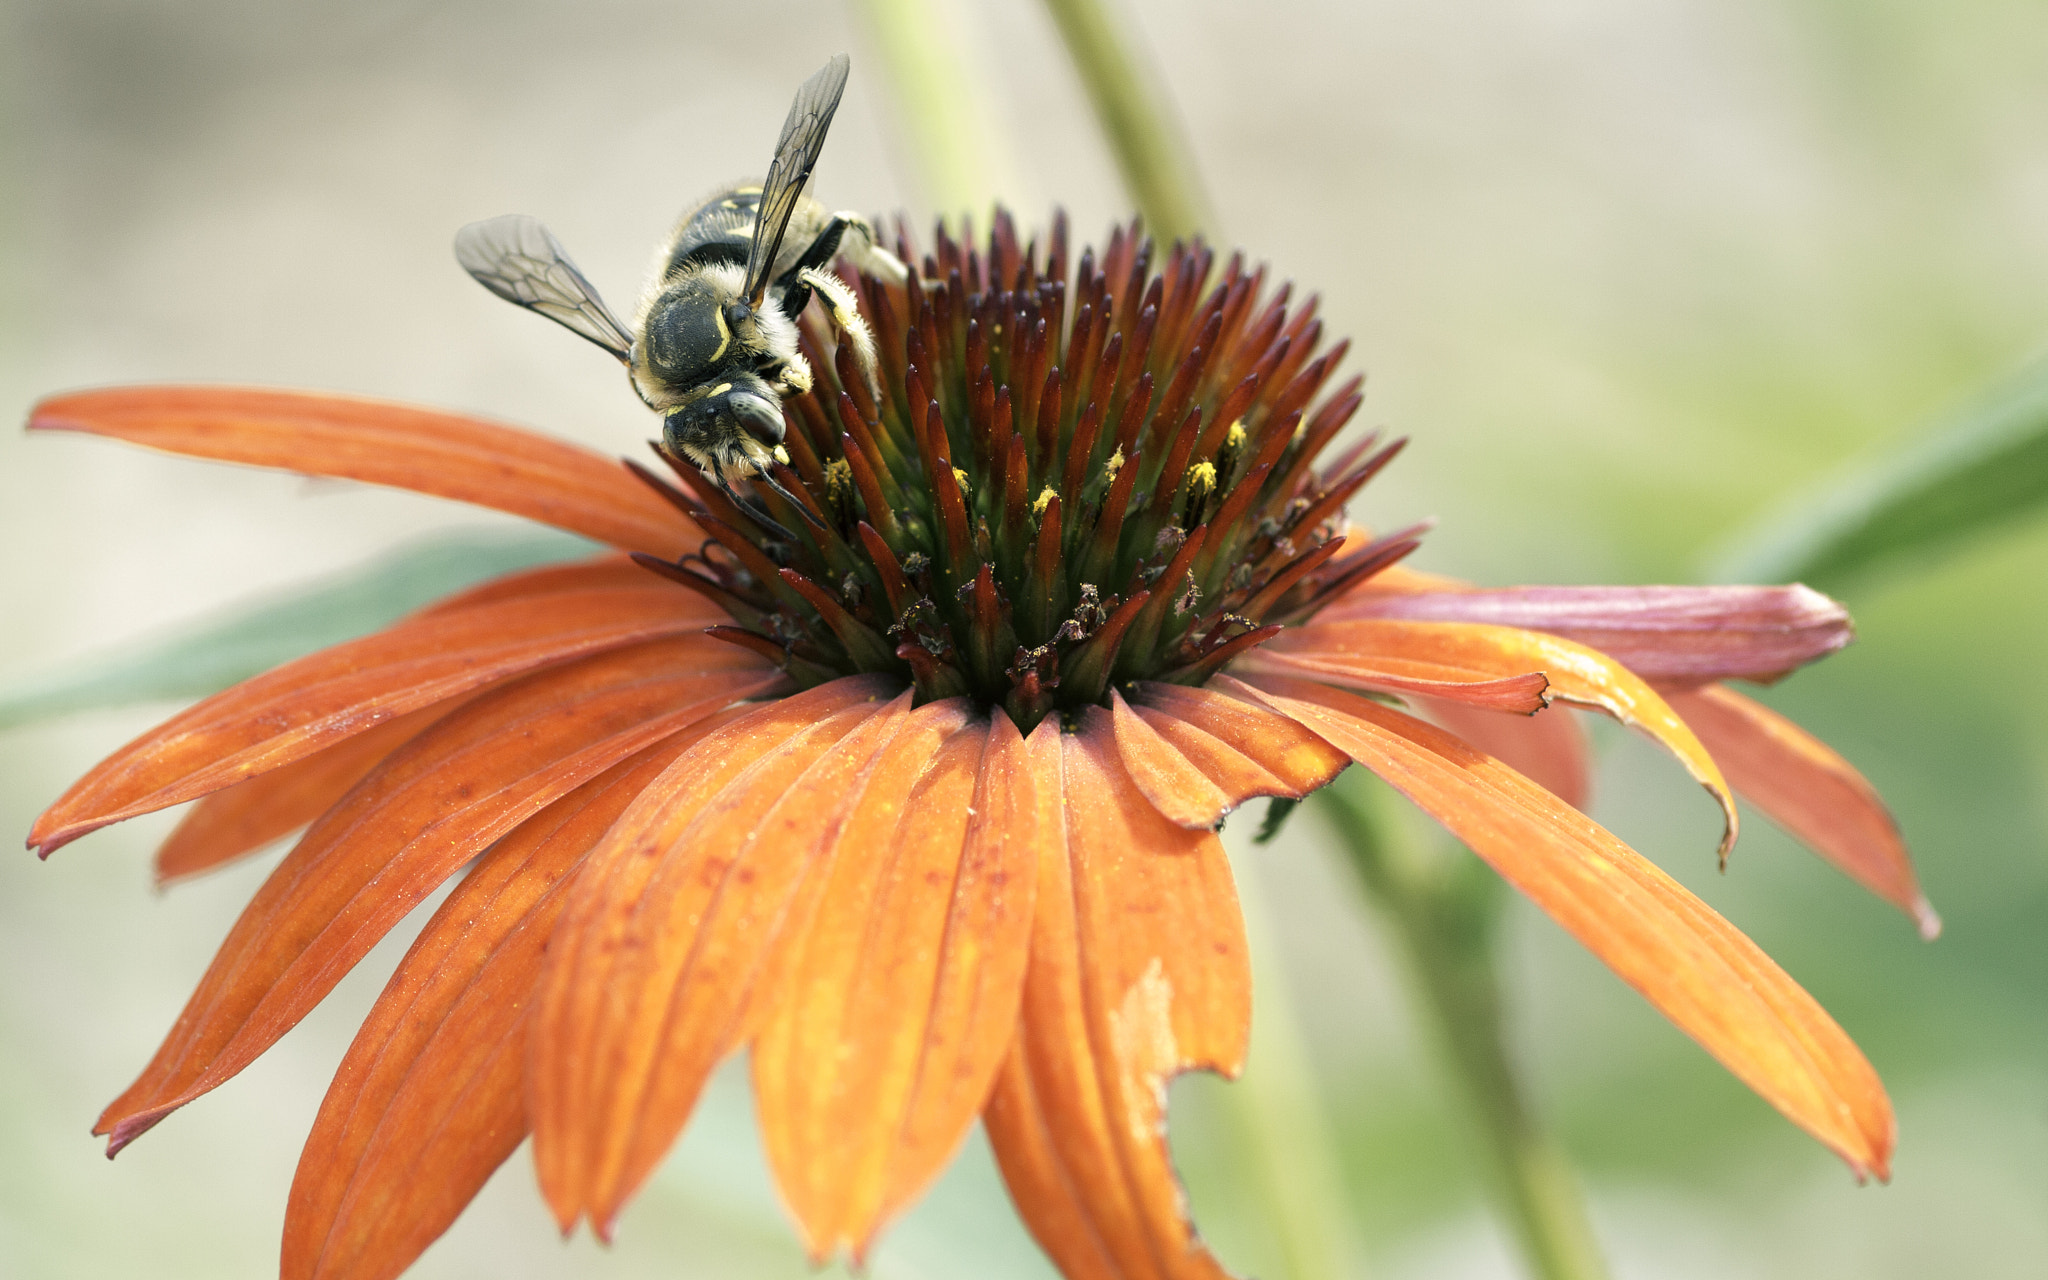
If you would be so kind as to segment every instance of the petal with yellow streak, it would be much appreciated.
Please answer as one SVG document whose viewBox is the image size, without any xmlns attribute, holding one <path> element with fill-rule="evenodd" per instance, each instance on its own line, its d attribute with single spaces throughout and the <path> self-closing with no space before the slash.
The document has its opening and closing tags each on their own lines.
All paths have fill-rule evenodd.
<svg viewBox="0 0 2048 1280">
<path fill-rule="evenodd" d="M 1848 761 L 1792 721 L 1723 685 L 1710 685 L 1691 692 L 1667 692 L 1665 696 L 1720 760 L 1737 792 L 1754 803 L 1783 828 L 1874 893 L 1914 918 L 1924 939 L 1939 935 L 1941 922 L 1921 890 L 1904 839 L 1877 791 Z"/>
<path fill-rule="evenodd" d="M 1410 654 L 1379 653 L 1358 649 L 1348 651 L 1336 665 L 1346 685 L 1391 694 L 1428 696 L 1510 714 L 1533 715 L 1547 705 L 1548 680 L 1542 671 L 1530 671 L 1507 675 Z M 1266 647 L 1247 654 L 1234 665 L 1240 673 L 1273 672 L 1314 676 L 1324 675 L 1329 664 L 1313 651 L 1303 654 Z M 1275 639 L 1286 640 L 1291 632 Z"/>
<path fill-rule="evenodd" d="M 1261 676 L 1249 686 L 1221 676 L 1216 686 L 1290 714 L 1389 782 L 1446 827 L 1766 1101 L 1843 1158 L 1858 1175 L 1886 1176 L 1896 1130 L 1891 1107 L 1875 1071 L 1854 1044 L 1814 1000 L 1739 931 L 1647 860 L 1555 796 L 1443 731 L 1388 707 L 1319 683 Z"/>
<path fill-rule="evenodd" d="M 134 386 L 85 391 L 47 398 L 31 410 L 30 429 L 84 431 L 174 453 L 403 488 L 508 512 L 622 548 L 674 558 L 692 550 L 703 536 L 675 508 L 616 461 L 568 442 L 479 418 L 346 395 L 242 387 Z"/>
<path fill-rule="evenodd" d="M 1062 734 L 1047 720 L 1030 739 L 1048 837 L 1041 852 L 1030 962 L 1019 1029 L 984 1115 L 1004 1179 L 1028 1227 L 1068 1280 L 1217 1280 L 1227 1274 L 1193 1233 L 1165 1141 L 1166 1085 L 1178 1072 L 1203 1068 L 1234 1076 L 1241 1066 L 1249 1029 L 1250 983 L 1242 920 L 1221 841 L 1207 831 L 1188 831 L 1165 820 L 1139 790 L 1121 762 L 1108 712 L 1091 708 L 1079 734 Z"/>
<path fill-rule="evenodd" d="M 1240 671 L 1315 679 L 1373 689 L 1376 663 L 1386 658 L 1429 658 L 1468 669 L 1502 674 L 1540 670 L 1549 680 L 1548 698 L 1603 712 L 1662 744 L 1719 804 L 1725 821 L 1719 852 L 1724 861 L 1739 832 L 1739 818 L 1731 791 L 1718 765 L 1689 726 L 1649 684 L 1607 655 L 1561 637 L 1515 627 L 1473 623 L 1380 619 L 1360 621 L 1315 622 L 1288 632 L 1269 644 L 1272 654 L 1260 653 L 1240 664 Z"/>
</svg>

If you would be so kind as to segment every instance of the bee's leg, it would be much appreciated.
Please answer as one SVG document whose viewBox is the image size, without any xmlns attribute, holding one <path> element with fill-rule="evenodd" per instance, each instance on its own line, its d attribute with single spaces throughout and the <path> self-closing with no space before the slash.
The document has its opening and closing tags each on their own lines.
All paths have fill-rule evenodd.
<svg viewBox="0 0 2048 1280">
<path fill-rule="evenodd" d="M 808 362 L 800 352 L 793 352 L 771 385 L 780 397 L 786 399 L 792 396 L 808 393 L 813 387 L 813 373 Z"/>
<path fill-rule="evenodd" d="M 871 226 L 862 215 L 850 211 L 841 211 L 833 214 L 826 226 L 804 251 L 783 279 L 790 282 L 807 269 L 823 269 L 837 257 L 846 256 L 856 268 L 895 284 L 901 284 L 907 277 L 907 270 L 901 261 L 880 246 Z"/>
<path fill-rule="evenodd" d="M 736 486 L 727 485 L 723 487 L 728 498 L 743 512 L 763 529 L 793 546 L 797 540 L 794 534 L 771 516 L 759 500 L 740 491 Z"/>
<path fill-rule="evenodd" d="M 908 278 L 908 271 L 904 263 L 881 245 L 870 224 L 857 213 L 839 212 L 834 215 L 834 223 L 845 222 L 845 231 L 852 232 L 857 244 L 844 244 L 841 251 L 860 270 L 894 284 L 901 284 Z"/>
<path fill-rule="evenodd" d="M 763 469 L 752 476 L 755 483 L 763 485 L 782 497 L 804 520 L 815 528 L 822 530 L 826 527 L 809 506 L 777 480 L 769 470 Z M 767 522 L 783 533 L 785 537 L 794 543 L 794 536 L 771 519 Z M 756 519 L 766 519 L 766 512 L 756 512 Z"/>
<path fill-rule="evenodd" d="M 834 322 L 852 344 L 869 393 L 879 404 L 876 349 L 871 329 L 860 314 L 852 290 L 838 277 L 818 268 L 804 268 L 799 275 L 799 283 L 812 289 L 825 300 Z"/>
</svg>

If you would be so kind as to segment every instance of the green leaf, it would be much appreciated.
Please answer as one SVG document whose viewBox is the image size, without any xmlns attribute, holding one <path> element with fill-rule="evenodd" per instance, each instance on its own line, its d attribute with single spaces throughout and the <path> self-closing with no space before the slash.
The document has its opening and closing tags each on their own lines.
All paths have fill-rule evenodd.
<svg viewBox="0 0 2048 1280">
<path fill-rule="evenodd" d="M 1826 585 L 1939 550 L 2048 504 L 2048 358 L 1986 392 L 1918 443 L 1876 463 L 1851 468 L 1780 510 L 1737 541 L 1735 550 L 1720 557 L 1710 576 L 1717 581 L 1792 582 Z"/>
<path fill-rule="evenodd" d="M 485 579 L 525 567 L 595 553 L 596 545 L 564 533 L 528 532 L 513 536 L 453 535 L 411 546 L 362 568 L 258 603 L 235 607 L 212 620 L 61 665 L 0 688 L 0 729 L 78 711 L 147 701 L 191 699 L 204 696 L 316 649 L 371 632 L 442 596 Z"/>
</svg>

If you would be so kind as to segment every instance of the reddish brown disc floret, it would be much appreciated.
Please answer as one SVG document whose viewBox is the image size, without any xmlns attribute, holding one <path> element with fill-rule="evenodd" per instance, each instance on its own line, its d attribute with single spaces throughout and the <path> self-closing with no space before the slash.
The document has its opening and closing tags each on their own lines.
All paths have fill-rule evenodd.
<svg viewBox="0 0 2048 1280">
<path fill-rule="evenodd" d="M 920 701 L 963 694 L 1005 709 L 1026 732 L 1049 712 L 1104 704 L 1111 686 L 1145 678 L 1192 684 L 1415 547 L 1415 529 L 1361 545 L 1343 538 L 1343 504 L 1402 447 L 1368 439 L 1322 470 L 1315 461 L 1360 405 L 1357 377 L 1325 393 L 1346 343 L 1321 352 L 1315 300 L 1291 309 L 1289 285 L 1267 294 L 1265 274 L 1234 254 L 1218 273 L 1208 245 L 1176 243 L 1160 260 L 1136 224 L 1115 230 L 1101 259 L 1087 249 L 1070 272 L 1065 218 L 1056 216 L 1046 247 L 1019 243 L 1011 216 L 999 210 L 984 253 L 937 228 L 933 252 L 917 257 L 899 226 L 896 247 L 912 271 L 903 285 L 852 279 L 879 346 L 879 386 L 869 389 L 846 344 L 836 344 L 813 310 L 801 337 L 817 383 L 785 405 L 788 462 L 774 472 L 789 497 L 758 485 L 763 521 L 688 465 L 671 459 L 682 489 L 646 474 L 711 536 L 697 554 L 648 565 L 712 598 L 737 620 L 715 634 L 772 657 L 805 686 L 855 672 L 889 672 L 915 684 Z"/>
</svg>

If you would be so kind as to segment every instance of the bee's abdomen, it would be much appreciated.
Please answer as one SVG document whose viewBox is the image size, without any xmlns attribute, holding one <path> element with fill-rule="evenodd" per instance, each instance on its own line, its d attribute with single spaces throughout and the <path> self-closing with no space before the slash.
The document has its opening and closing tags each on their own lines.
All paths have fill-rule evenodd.
<svg viewBox="0 0 2048 1280">
<path fill-rule="evenodd" d="M 715 194 L 679 222 L 672 237 L 663 275 L 671 276 L 693 265 L 729 264 L 745 266 L 751 246 L 751 237 L 757 217 L 758 203 L 762 190 L 758 183 L 744 183 Z"/>
</svg>

